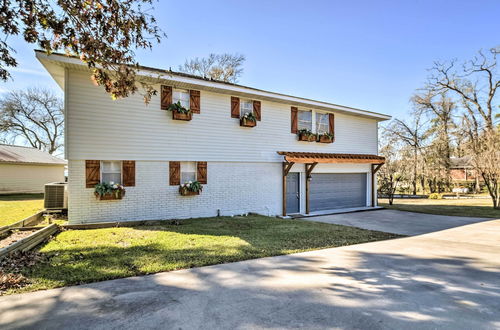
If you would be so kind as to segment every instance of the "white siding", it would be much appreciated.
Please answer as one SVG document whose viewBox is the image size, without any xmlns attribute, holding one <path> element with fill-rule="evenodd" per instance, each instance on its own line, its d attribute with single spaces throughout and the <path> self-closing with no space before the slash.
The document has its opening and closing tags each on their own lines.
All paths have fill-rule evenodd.
<svg viewBox="0 0 500 330">
<path fill-rule="evenodd" d="M 266 101 L 262 101 L 262 119 L 255 128 L 241 128 L 238 119 L 230 118 L 230 96 L 201 91 L 201 114 L 194 114 L 191 122 L 172 121 L 170 112 L 160 110 L 160 96 L 153 97 L 149 107 L 145 105 L 140 94 L 122 100 L 112 101 L 102 88 L 94 86 L 85 72 L 69 71 L 66 87 L 67 121 L 67 157 L 71 160 L 97 159 L 120 160 L 126 159 L 137 160 L 181 160 L 271 162 L 281 161 L 276 152 L 277 150 L 293 151 L 377 154 L 377 120 L 337 113 L 335 119 L 335 129 L 336 141 L 332 144 L 298 142 L 296 136 L 290 133 L 290 105 Z"/>
<path fill-rule="evenodd" d="M 104 201 L 96 200 L 93 188 L 85 188 L 85 161 L 73 161 L 69 160 L 69 223 L 85 223 L 136 220 L 150 220 L 179 219 L 195 217 L 207 217 L 216 216 L 219 209 L 221 215 L 233 215 L 251 212 L 267 215 L 277 215 L 281 213 L 281 174 L 282 168 L 280 163 L 246 163 L 208 162 L 208 184 L 204 185 L 203 192 L 197 196 L 179 196 L 178 186 L 169 186 L 168 181 L 168 162 L 152 161 L 136 161 L 136 187 L 126 187 L 126 194 L 122 200 L 110 201 Z"/>
<path fill-rule="evenodd" d="M 57 182 L 64 182 L 64 165 L 35 165 L 13 164 L 0 164 L 0 193 L 40 193 L 44 191 L 44 186 L 46 183 Z"/>
</svg>

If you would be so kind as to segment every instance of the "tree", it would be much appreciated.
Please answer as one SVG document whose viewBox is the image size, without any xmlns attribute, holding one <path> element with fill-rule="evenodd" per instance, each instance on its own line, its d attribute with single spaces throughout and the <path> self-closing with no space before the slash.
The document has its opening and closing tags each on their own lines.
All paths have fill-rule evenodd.
<svg viewBox="0 0 500 330">
<path fill-rule="evenodd" d="M 457 66 L 455 60 L 445 63 L 436 62 L 431 71 L 432 73 L 428 80 L 427 88 L 434 92 L 447 92 L 455 98 L 455 103 L 463 109 L 462 121 L 457 133 L 465 137 L 465 141 L 461 141 L 461 151 L 473 160 L 474 168 L 482 177 L 492 199 L 494 208 L 498 208 L 498 188 L 499 174 L 491 162 L 495 160 L 498 162 L 498 146 L 491 141 L 497 141 L 498 129 L 495 125 L 495 121 L 498 116 L 498 89 L 500 85 L 500 77 L 497 66 L 497 57 L 500 51 L 497 47 L 485 52 L 481 51 L 471 60 L 464 63 L 461 67 Z"/>
<path fill-rule="evenodd" d="M 63 102 L 49 90 L 39 89 L 29 89 L 25 91 L 14 91 L 9 93 L 0 100 L 0 133 L 6 141 L 9 139 L 14 140 L 18 138 L 24 139 L 31 146 L 38 149 L 44 150 L 52 154 L 57 151 L 62 147 L 62 139 L 64 131 L 64 125 Z"/>
<path fill-rule="evenodd" d="M 466 111 L 466 115 L 471 123 L 474 134 L 478 136 L 480 131 L 483 127 L 487 130 L 491 130 L 493 127 L 494 110 L 496 109 L 495 103 L 498 97 L 497 92 L 500 85 L 500 77 L 497 70 L 497 56 L 500 52 L 500 49 L 492 49 L 486 53 L 479 51 L 477 55 L 472 60 L 465 62 L 462 66 L 458 66 L 456 59 L 449 62 L 435 62 L 434 66 L 431 70 L 431 74 L 428 80 L 427 88 L 437 94 L 444 92 L 448 92 L 453 95 Z"/>
<path fill-rule="evenodd" d="M 476 170 L 482 177 L 492 200 L 493 206 L 496 209 L 500 209 L 500 131 L 498 128 L 494 128 L 490 131 L 485 131 L 477 141 L 473 141 L 472 143 L 477 143 L 477 145 L 470 148 L 472 162 Z"/>
<path fill-rule="evenodd" d="M 246 59 L 244 55 L 236 54 L 215 54 L 211 53 L 208 57 L 202 58 L 196 58 L 185 61 L 184 65 L 179 66 L 179 70 L 182 72 L 204 77 L 222 81 L 235 83 L 243 72 L 242 65 Z"/>
<path fill-rule="evenodd" d="M 403 178 L 402 162 L 398 158 L 399 152 L 392 143 L 387 143 L 381 148 L 380 153 L 386 158 L 385 163 L 378 172 L 378 189 L 380 193 L 387 196 L 391 206 L 393 203 L 394 195 L 397 189 L 399 184 Z"/>
<path fill-rule="evenodd" d="M 430 117 L 430 126 L 427 131 L 428 138 L 430 138 L 431 142 L 426 151 L 427 155 L 432 154 L 434 160 L 432 165 L 438 175 L 434 178 L 439 181 L 443 181 L 449 188 L 450 184 L 450 168 L 451 164 L 450 160 L 452 155 L 452 143 L 451 139 L 452 131 L 455 127 L 453 116 L 456 109 L 455 103 L 443 92 L 436 94 L 428 90 L 422 93 L 414 95 L 412 99 L 413 104 Z M 428 149 L 433 149 L 432 151 Z"/>
<path fill-rule="evenodd" d="M 392 137 L 390 143 L 401 142 L 411 148 L 412 160 L 411 159 L 412 171 L 411 181 L 413 189 L 413 194 L 417 195 L 418 169 L 419 161 L 418 157 L 420 148 L 421 148 L 423 141 L 426 137 L 425 124 L 421 110 L 417 108 L 412 114 L 412 121 L 408 123 L 402 120 L 395 118 L 385 129 L 384 135 L 385 134 Z"/>
<path fill-rule="evenodd" d="M 0 4 L 0 29 L 6 37 L 0 41 L 0 79 L 6 81 L 10 76 L 8 68 L 19 65 L 14 56 L 15 50 L 7 44 L 7 37 L 21 34 L 26 42 L 39 45 L 47 54 L 58 51 L 62 51 L 69 55 L 78 56 L 92 71 L 92 78 L 97 84 L 102 85 L 113 98 L 123 98 L 138 91 L 137 82 L 144 88 L 146 102 L 157 92 L 151 85 L 137 80 L 136 73 L 138 64 L 135 59 L 134 49 L 151 49 L 154 41 L 159 42 L 164 33 L 159 29 L 153 16 L 147 13 L 148 9 L 143 9 L 144 4 L 151 5 L 153 0 L 138 0 L 104 1 L 97 0 L 81 1 L 18 0 L 4 1 Z"/>
</svg>

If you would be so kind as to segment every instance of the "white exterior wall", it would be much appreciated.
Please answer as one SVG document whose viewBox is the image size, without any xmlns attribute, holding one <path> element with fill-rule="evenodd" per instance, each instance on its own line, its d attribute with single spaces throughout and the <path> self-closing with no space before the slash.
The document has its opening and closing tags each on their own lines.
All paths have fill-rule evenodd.
<svg viewBox="0 0 500 330">
<path fill-rule="evenodd" d="M 234 215 L 252 212 L 267 215 L 277 215 L 281 213 L 281 174 L 282 168 L 280 163 L 252 163 L 208 162 L 208 184 L 204 185 L 202 193 L 198 196 L 179 196 L 178 186 L 169 186 L 169 175 L 168 162 L 156 161 L 136 161 L 136 187 L 126 187 L 126 193 L 122 200 L 100 201 L 95 198 L 93 188 L 85 188 L 85 161 L 69 161 L 69 223 L 85 223 L 134 220 L 150 220 L 181 219 L 195 217 L 209 217 L 216 216 L 219 209 L 221 215 Z"/>
<path fill-rule="evenodd" d="M 165 219 L 216 216 L 219 209 L 223 216 L 251 212 L 269 215 L 280 215 L 282 205 L 282 158 L 276 151 L 377 154 L 377 120 L 335 112 L 335 143 L 329 144 L 299 142 L 296 135 L 290 132 L 290 104 L 272 102 L 261 100 L 262 118 L 255 128 L 240 128 L 238 119 L 230 118 L 230 95 L 214 93 L 201 90 L 201 114 L 193 114 L 193 120 L 189 122 L 171 120 L 171 112 L 160 110 L 160 96 L 154 97 L 149 105 L 145 105 L 140 94 L 122 100 L 112 101 L 102 88 L 94 86 L 90 81 L 88 73 L 68 70 L 65 75 L 66 145 L 69 173 L 69 223 L 138 220 L 158 220 Z M 127 187 L 125 197 L 119 201 L 99 201 L 94 197 L 92 188 L 85 188 L 85 163 L 86 159 L 105 160 L 136 160 L 136 187 Z M 168 181 L 168 161 L 208 161 L 208 182 L 200 196 L 183 197 L 179 195 L 177 186 L 169 186 Z M 363 164 L 319 164 L 313 172 L 348 173 L 370 172 L 370 166 Z M 370 175 L 367 175 L 367 205 L 370 204 Z M 301 175 L 302 195 L 305 191 L 305 177 Z M 305 212 L 305 196 L 301 197 L 301 211 Z M 303 171 L 303 166 L 295 165 L 292 171 Z"/>
<path fill-rule="evenodd" d="M 99 159 L 116 160 L 149 160 L 279 162 L 281 158 L 276 154 L 278 150 L 339 153 L 377 154 L 377 120 L 338 113 L 335 114 L 335 143 L 331 144 L 299 142 L 296 135 L 290 133 L 290 104 L 262 101 L 262 120 L 253 128 L 244 128 L 239 126 L 239 120 L 230 117 L 230 95 L 219 94 L 201 91 L 201 114 L 193 114 L 192 122 L 172 121 L 170 111 L 160 110 L 160 96 L 154 96 L 149 106 L 145 105 L 141 96 L 137 95 L 121 100 L 114 101 L 99 87 L 94 86 L 90 81 L 88 73 L 75 71 L 69 71 L 66 92 L 67 116 L 66 120 L 67 134 L 67 159 L 72 160 Z"/>
<path fill-rule="evenodd" d="M 44 186 L 46 183 L 57 182 L 64 182 L 64 165 L 43 165 L 9 164 L 0 164 L 0 193 L 40 193 L 44 192 Z"/>
</svg>

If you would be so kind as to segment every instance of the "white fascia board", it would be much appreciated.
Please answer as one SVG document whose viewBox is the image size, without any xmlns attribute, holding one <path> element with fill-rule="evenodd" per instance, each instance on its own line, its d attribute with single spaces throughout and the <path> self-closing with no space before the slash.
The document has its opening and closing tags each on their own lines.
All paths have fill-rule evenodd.
<svg viewBox="0 0 500 330">
<path fill-rule="evenodd" d="M 228 84 L 189 77 L 179 76 L 174 73 L 162 70 L 151 70 L 140 68 L 137 73 L 138 75 L 149 78 L 157 77 L 158 79 L 193 85 L 208 88 L 221 90 L 227 93 L 230 92 L 240 94 L 244 94 L 257 97 L 262 97 L 292 104 L 308 105 L 308 106 L 339 111 L 376 119 L 382 121 L 391 119 L 391 116 L 360 109 L 352 108 L 334 104 L 297 97 L 241 86 Z M 49 65 L 44 64 L 44 61 L 56 61 L 62 64 L 68 64 L 80 66 L 85 69 L 85 66 L 79 59 L 72 57 L 56 54 L 50 55 L 37 51 L 36 56 L 37 58 L 53 76 Z"/>
</svg>

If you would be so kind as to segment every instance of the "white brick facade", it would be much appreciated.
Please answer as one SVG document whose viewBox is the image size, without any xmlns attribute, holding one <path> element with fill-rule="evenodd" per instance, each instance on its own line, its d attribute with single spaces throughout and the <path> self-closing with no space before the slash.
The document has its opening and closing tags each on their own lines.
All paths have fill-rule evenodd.
<svg viewBox="0 0 500 330">
<path fill-rule="evenodd" d="M 126 195 L 122 200 L 110 201 L 101 201 L 96 199 L 93 193 L 94 188 L 85 188 L 85 160 L 71 160 L 69 164 L 69 220 L 70 224 L 118 221 L 178 219 L 217 216 L 218 209 L 222 215 L 232 215 L 252 212 L 267 215 L 277 215 L 281 213 L 282 196 L 281 187 L 281 163 L 244 163 L 222 162 L 208 162 L 208 184 L 204 185 L 203 192 L 198 196 L 180 196 L 178 192 L 178 186 L 170 186 L 168 175 L 168 161 L 136 161 L 136 187 L 126 187 Z"/>
</svg>

